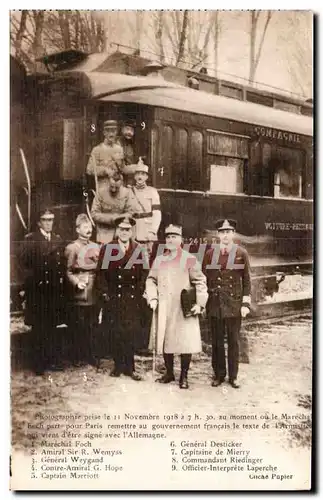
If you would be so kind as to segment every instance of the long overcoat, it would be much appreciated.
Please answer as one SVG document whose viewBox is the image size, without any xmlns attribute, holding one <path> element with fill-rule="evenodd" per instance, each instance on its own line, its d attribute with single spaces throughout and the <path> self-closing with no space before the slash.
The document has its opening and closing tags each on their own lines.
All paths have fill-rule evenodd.
<svg viewBox="0 0 323 500">
<path fill-rule="evenodd" d="M 202 350 L 199 320 L 197 316 L 185 318 L 182 311 L 180 295 L 183 289 L 196 288 L 196 303 L 205 308 L 208 296 L 206 282 L 206 278 L 196 257 L 181 249 L 177 249 L 177 255 L 168 262 L 164 262 L 164 256 L 157 256 L 153 264 L 146 281 L 145 295 L 148 303 L 153 299 L 158 299 L 158 306 L 155 318 L 152 323 L 150 344 L 150 348 L 155 348 L 157 353 L 170 353 L 179 354 L 198 353 Z"/>
<path fill-rule="evenodd" d="M 128 249 L 125 253 L 121 251 L 117 241 L 115 240 L 109 244 L 116 246 L 111 252 L 113 258 L 120 254 L 119 260 L 110 261 L 107 269 L 107 261 L 105 257 L 108 245 L 102 245 L 97 268 L 97 286 L 100 294 L 106 294 L 106 301 L 103 308 L 103 327 L 105 330 L 104 334 L 109 338 L 110 347 L 113 351 L 114 344 L 125 344 L 132 350 L 143 348 L 145 346 L 140 345 L 141 336 L 141 321 L 145 278 L 148 272 L 144 265 L 139 263 L 127 266 L 133 256 L 135 251 L 139 249 L 138 244 L 131 239 Z"/>
<path fill-rule="evenodd" d="M 65 274 L 64 243 L 59 235 L 52 233 L 50 242 L 47 240 L 39 230 L 26 235 L 21 255 L 23 264 L 25 268 L 25 281 L 24 288 L 26 296 L 25 321 L 27 325 L 45 324 L 53 327 L 60 324 L 65 321 Z"/>
</svg>

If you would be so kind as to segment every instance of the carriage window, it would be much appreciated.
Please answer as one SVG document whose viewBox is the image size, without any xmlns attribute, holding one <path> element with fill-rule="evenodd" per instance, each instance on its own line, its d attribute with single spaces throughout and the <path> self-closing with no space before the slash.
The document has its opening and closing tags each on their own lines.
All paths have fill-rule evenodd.
<svg viewBox="0 0 323 500">
<path fill-rule="evenodd" d="M 187 176 L 188 145 L 188 132 L 184 129 L 176 129 L 176 140 L 175 159 L 172 179 L 173 183 L 173 187 L 176 189 L 188 189 Z"/>
<path fill-rule="evenodd" d="M 203 160 L 203 134 L 198 131 L 192 131 L 190 139 L 190 151 L 188 167 L 188 189 L 192 190 L 196 190 L 201 189 L 201 183 Z"/>
<path fill-rule="evenodd" d="M 218 133 L 212 131 L 208 131 L 207 143 L 208 161 L 210 168 L 210 191 L 228 193 L 244 193 L 244 173 L 246 169 L 248 158 L 248 138 L 244 137 Z"/>
<path fill-rule="evenodd" d="M 273 193 L 274 197 L 283 197 L 302 198 L 302 193 L 303 175 L 302 166 L 304 153 L 300 150 L 265 143 L 263 147 L 263 164 L 266 169 L 271 172 L 271 177 L 273 180 Z"/>
</svg>

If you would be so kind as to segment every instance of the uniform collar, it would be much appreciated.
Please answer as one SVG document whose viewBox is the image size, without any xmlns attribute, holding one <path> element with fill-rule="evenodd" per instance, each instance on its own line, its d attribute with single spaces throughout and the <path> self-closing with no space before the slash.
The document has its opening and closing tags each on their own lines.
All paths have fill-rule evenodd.
<svg viewBox="0 0 323 500">
<path fill-rule="evenodd" d="M 143 185 L 139 185 L 135 184 L 135 188 L 138 190 L 142 190 L 146 188 L 147 186 L 147 185 L 145 182 Z"/>
<path fill-rule="evenodd" d="M 51 233 L 48 233 L 41 228 L 39 228 L 39 229 L 41 233 L 45 238 L 47 241 L 51 241 Z"/>
<path fill-rule="evenodd" d="M 78 236 L 78 237 L 77 241 L 83 245 L 89 244 L 90 240 L 91 239 L 86 239 L 82 237 Z"/>
<path fill-rule="evenodd" d="M 129 241 L 125 244 L 120 240 L 118 238 L 118 243 L 121 248 L 122 248 L 124 252 L 127 252 L 130 246 L 130 241 Z"/>
<path fill-rule="evenodd" d="M 230 245 L 225 245 L 221 243 L 220 245 L 220 249 L 222 253 L 225 249 L 229 254 L 231 250 L 232 250 L 233 244 L 234 243 L 228 244 Z"/>
</svg>

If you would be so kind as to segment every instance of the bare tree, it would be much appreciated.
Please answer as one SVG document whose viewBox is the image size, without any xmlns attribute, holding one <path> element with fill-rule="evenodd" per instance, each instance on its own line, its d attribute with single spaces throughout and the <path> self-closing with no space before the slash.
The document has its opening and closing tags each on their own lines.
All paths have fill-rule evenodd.
<svg viewBox="0 0 323 500">
<path fill-rule="evenodd" d="M 278 50 L 279 55 L 284 59 L 287 70 L 290 76 L 292 89 L 293 91 L 301 94 L 305 97 L 313 96 L 313 13 L 304 11 L 287 11 L 284 20 L 284 29 L 279 29 Z"/>
<path fill-rule="evenodd" d="M 185 50 L 185 44 L 187 36 L 188 21 L 188 17 L 189 11 L 184 9 L 183 18 L 181 29 L 179 42 L 179 46 L 176 64 L 178 65 L 180 63 L 184 56 Z"/>
<path fill-rule="evenodd" d="M 163 43 L 163 22 L 164 24 L 163 16 L 164 12 L 161 10 L 157 12 L 156 21 L 155 19 L 156 30 L 155 28 L 157 47 L 158 45 L 158 51 L 159 59 L 162 64 L 165 62 L 165 55 Z"/>
<path fill-rule="evenodd" d="M 35 63 L 36 59 L 47 53 L 73 48 L 89 52 L 102 52 L 105 48 L 105 33 L 103 20 L 98 17 L 96 12 L 90 11 L 72 11 L 63 10 L 59 11 L 43 10 L 24 10 L 20 12 L 11 12 L 11 31 L 10 35 L 12 47 L 17 58 L 21 60 L 31 72 L 36 69 Z"/>
<path fill-rule="evenodd" d="M 264 11 L 260 11 L 252 10 L 250 13 L 250 29 L 249 33 L 250 39 L 250 52 L 249 79 L 249 83 L 251 86 L 254 82 L 256 73 L 261 55 L 264 42 L 269 23 L 272 17 L 272 11 Z M 262 32 L 259 26 L 261 24 L 259 23 L 261 16 L 262 12 L 265 17 L 265 23 Z M 258 31 L 260 36 L 260 40 L 258 44 L 258 50 L 256 44 Z"/>
</svg>

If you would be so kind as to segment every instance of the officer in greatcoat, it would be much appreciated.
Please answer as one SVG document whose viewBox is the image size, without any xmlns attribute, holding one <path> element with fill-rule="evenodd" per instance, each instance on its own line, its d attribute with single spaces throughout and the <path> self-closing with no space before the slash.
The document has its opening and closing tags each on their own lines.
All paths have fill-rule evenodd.
<svg viewBox="0 0 323 500">
<path fill-rule="evenodd" d="M 156 321 L 152 321 L 151 342 L 150 346 L 156 349 L 157 354 L 163 354 L 166 370 L 166 374 L 156 380 L 161 383 L 169 383 L 175 380 L 174 371 L 174 354 L 179 354 L 181 358 L 181 371 L 179 385 L 181 389 L 188 389 L 188 374 L 192 353 L 199 353 L 202 349 L 200 330 L 198 315 L 203 312 L 208 298 L 206 279 L 195 256 L 185 251 L 182 247 L 182 227 L 171 224 L 165 228 L 166 243 L 164 252 L 156 257 L 149 272 L 146 282 L 145 296 L 148 304 L 152 310 L 156 312 Z M 193 288 L 196 293 L 196 302 L 192 306 L 190 317 L 184 316 L 181 301 L 182 290 Z"/>
<path fill-rule="evenodd" d="M 94 147 L 91 152 L 86 171 L 86 173 L 94 178 L 96 186 L 95 190 L 106 189 L 109 183 L 109 179 L 115 171 L 122 170 L 124 158 L 124 154 L 122 146 L 117 141 L 118 124 L 116 120 L 106 120 L 103 125 L 104 127 L 103 131 L 104 137 L 103 142 Z"/>
<path fill-rule="evenodd" d="M 207 278 L 209 297 L 207 305 L 207 313 L 210 320 L 210 326 L 212 334 L 212 365 L 214 373 L 212 386 L 216 387 L 221 385 L 224 381 L 226 376 L 226 366 L 224 340 L 226 333 L 228 344 L 228 372 L 230 385 L 234 388 L 240 388 L 236 381 L 238 373 L 239 359 L 239 338 L 241 323 L 241 318 L 249 314 L 251 302 L 251 283 L 249 257 L 247 251 L 241 246 L 234 244 L 234 236 L 236 228 L 236 221 L 229 219 L 220 219 L 215 224 L 220 243 L 206 252 L 203 264 L 203 270 Z"/>
<path fill-rule="evenodd" d="M 96 271 L 99 254 L 99 245 L 90 240 L 92 233 L 92 225 L 86 214 L 79 214 L 76 219 L 76 231 L 78 238 L 67 246 L 65 250 L 65 255 L 67 262 L 67 278 L 69 330 L 71 345 L 72 360 L 75 365 L 79 365 L 86 361 L 93 366 L 97 365 L 96 337 L 98 328 L 98 323 L 99 307 L 97 293 L 95 286 Z"/>
<path fill-rule="evenodd" d="M 115 172 L 110 179 L 108 187 L 105 189 L 100 189 L 94 198 L 91 210 L 91 216 L 96 224 L 97 234 L 96 240 L 100 243 L 108 243 L 113 240 L 116 228 L 115 221 L 120 216 L 132 215 L 138 208 L 133 193 L 121 183 L 123 182 L 122 176 L 119 172 Z"/>
<path fill-rule="evenodd" d="M 116 230 L 116 237 L 110 244 L 102 245 L 97 270 L 98 275 L 97 282 L 98 289 L 104 300 L 102 319 L 102 328 L 106 336 L 110 335 L 111 350 L 115 365 L 111 376 L 118 377 L 123 373 L 137 381 L 141 380 L 141 376 L 135 371 L 134 355 L 136 348 L 136 338 L 141 327 L 140 319 L 141 313 L 141 300 L 144 290 L 144 280 L 145 276 L 143 272 L 144 267 L 148 267 L 148 261 L 146 266 L 142 263 L 134 263 L 137 258 L 143 261 L 146 256 L 138 253 L 140 247 L 132 238 L 132 230 L 136 221 L 130 217 L 120 217 L 115 220 Z"/>
<path fill-rule="evenodd" d="M 60 236 L 52 231 L 54 219 L 54 214 L 49 209 L 40 211 L 37 230 L 27 235 L 24 242 L 22 254 L 22 261 L 26 271 L 24 289 L 26 302 L 25 315 L 25 324 L 32 326 L 31 336 L 33 345 L 33 360 L 34 370 L 37 375 L 41 375 L 45 369 L 61 369 L 61 354 L 57 336 L 57 326 L 65 322 L 65 274 L 64 245 Z"/>
</svg>

